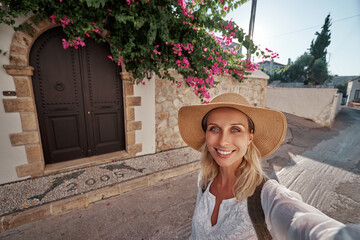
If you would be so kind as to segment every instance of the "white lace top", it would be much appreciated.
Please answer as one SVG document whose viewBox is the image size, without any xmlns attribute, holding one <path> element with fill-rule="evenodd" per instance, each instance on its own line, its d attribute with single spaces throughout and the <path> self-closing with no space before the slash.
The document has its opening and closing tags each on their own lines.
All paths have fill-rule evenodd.
<svg viewBox="0 0 360 240">
<path fill-rule="evenodd" d="M 268 180 L 264 185 L 261 194 L 261 204 L 264 211 L 266 223 L 269 230 L 274 239 L 327 239 L 340 239 L 336 234 L 342 229 L 344 230 L 345 225 L 327 216 L 315 208 L 303 202 L 300 195 L 292 191 L 281 185 L 276 180 Z M 235 198 L 223 200 L 220 206 L 216 225 L 211 226 L 211 217 L 215 203 L 215 196 L 209 192 L 211 182 L 203 193 L 200 187 L 199 188 L 196 205 L 192 221 L 192 233 L 189 239 L 235 239 L 239 240 L 246 239 L 246 240 L 257 239 L 257 237 L 248 213 L 247 204 L 247 200 L 237 203 Z"/>
<path fill-rule="evenodd" d="M 223 200 L 220 206 L 216 225 L 212 226 L 211 223 L 211 217 L 215 204 L 215 200 L 216 198 L 209 190 L 211 183 L 209 183 L 206 190 L 203 193 L 201 187 L 199 190 L 196 205 L 192 221 L 192 233 L 190 239 L 207 239 L 211 240 L 220 239 L 248 240 L 257 239 L 255 230 L 254 229 L 248 212 L 246 200 L 241 202 L 237 203 L 235 198 Z"/>
</svg>

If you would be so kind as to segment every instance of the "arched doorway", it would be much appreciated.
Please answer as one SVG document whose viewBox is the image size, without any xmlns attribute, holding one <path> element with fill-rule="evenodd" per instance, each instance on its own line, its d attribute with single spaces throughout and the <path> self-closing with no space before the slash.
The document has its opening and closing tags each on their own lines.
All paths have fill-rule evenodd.
<svg viewBox="0 0 360 240">
<path fill-rule="evenodd" d="M 64 50 L 61 43 L 66 36 L 60 27 L 56 27 L 45 32 L 36 39 L 30 51 L 30 66 L 34 66 L 34 74 L 32 78 L 42 144 L 46 164 L 59 162 L 122 150 L 125 150 L 124 106 L 123 103 L 122 84 L 120 76 L 121 68 L 107 58 L 110 53 L 108 44 L 100 44 L 91 39 L 86 42 L 86 46 L 78 49 L 70 48 Z"/>
</svg>

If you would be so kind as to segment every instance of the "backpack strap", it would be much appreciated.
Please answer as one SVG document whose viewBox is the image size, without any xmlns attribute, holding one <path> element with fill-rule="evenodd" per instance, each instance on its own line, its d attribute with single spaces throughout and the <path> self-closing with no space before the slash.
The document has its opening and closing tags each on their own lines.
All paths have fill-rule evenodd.
<svg viewBox="0 0 360 240">
<path fill-rule="evenodd" d="M 253 225 L 256 232 L 257 238 L 263 240 L 269 240 L 273 239 L 267 227 L 265 220 L 264 212 L 262 208 L 261 201 L 261 197 L 260 197 L 263 186 L 268 179 L 264 177 L 264 178 L 260 185 L 257 186 L 253 195 L 249 197 L 248 196 L 247 202 L 248 208 L 248 212 Z"/>
</svg>

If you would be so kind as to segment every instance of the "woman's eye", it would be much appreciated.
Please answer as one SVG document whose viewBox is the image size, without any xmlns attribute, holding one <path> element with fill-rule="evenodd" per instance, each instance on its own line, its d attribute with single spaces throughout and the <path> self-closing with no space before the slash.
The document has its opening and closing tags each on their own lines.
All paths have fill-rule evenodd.
<svg viewBox="0 0 360 240">
<path fill-rule="evenodd" d="M 217 127 L 211 127 L 207 130 L 214 132 L 220 131 L 219 130 L 219 128 Z"/>
<path fill-rule="evenodd" d="M 231 131 L 236 133 L 237 132 L 241 132 L 241 130 L 237 128 L 233 128 Z"/>
</svg>

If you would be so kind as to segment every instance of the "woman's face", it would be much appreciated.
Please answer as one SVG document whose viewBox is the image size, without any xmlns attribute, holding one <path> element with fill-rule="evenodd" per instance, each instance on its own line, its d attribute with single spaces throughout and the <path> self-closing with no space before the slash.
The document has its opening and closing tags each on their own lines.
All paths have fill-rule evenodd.
<svg viewBox="0 0 360 240">
<path fill-rule="evenodd" d="M 208 150 L 218 165 L 223 168 L 232 168 L 235 170 L 240 164 L 246 152 L 249 145 L 253 139 L 253 134 L 249 132 L 248 120 L 246 115 L 235 109 L 229 108 L 219 108 L 211 111 L 208 116 L 207 120 L 206 137 L 206 142 Z"/>
</svg>

